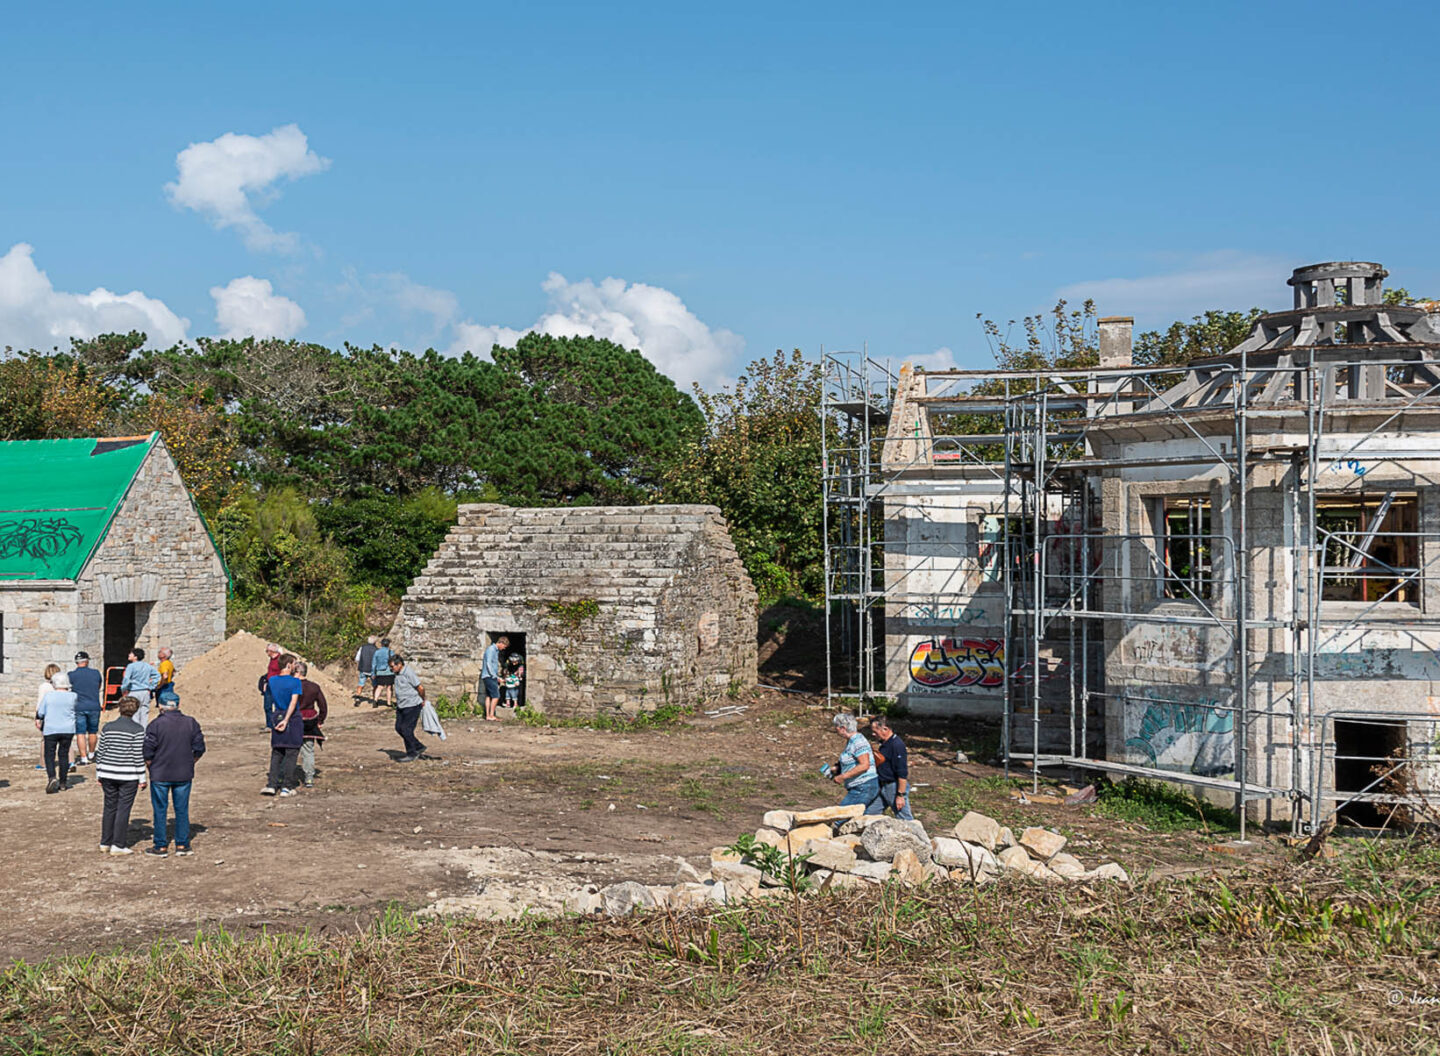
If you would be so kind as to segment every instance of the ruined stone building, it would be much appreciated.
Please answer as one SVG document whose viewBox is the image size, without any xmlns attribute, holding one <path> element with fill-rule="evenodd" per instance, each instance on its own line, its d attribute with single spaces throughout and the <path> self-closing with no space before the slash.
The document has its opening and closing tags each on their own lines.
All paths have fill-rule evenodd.
<svg viewBox="0 0 1440 1056">
<path fill-rule="evenodd" d="M 1010 759 L 1180 780 L 1221 797 L 1243 797 L 1250 815 L 1307 826 L 1339 811 L 1347 821 L 1373 822 L 1408 782 L 1440 789 L 1440 318 L 1435 305 L 1386 305 L 1380 265 L 1348 262 L 1301 268 L 1292 275 L 1293 308 L 1260 317 L 1249 336 L 1228 353 L 1173 369 L 1133 366 L 1129 318 L 1101 319 L 1099 368 L 1051 373 L 900 370 L 889 387 L 847 398 L 884 414 L 873 468 L 837 441 L 828 487 L 843 492 L 837 461 L 864 483 L 869 532 L 883 551 L 883 573 L 860 589 L 845 586 L 846 551 L 831 547 L 833 594 L 884 616 L 872 691 L 893 695 L 915 712 L 995 718 Z"/>
<path fill-rule="evenodd" d="M 32 703 L 45 666 L 53 661 L 69 671 L 76 650 L 88 651 L 95 667 L 124 667 L 128 651 L 138 643 L 152 655 L 163 644 L 174 649 L 178 665 L 216 646 L 225 636 L 228 578 L 223 563 L 158 433 L 140 437 L 0 442 L 0 701 Z"/>
<path fill-rule="evenodd" d="M 634 714 L 668 704 L 692 706 L 752 686 L 756 678 L 756 594 L 717 508 L 695 505 L 624 507 L 524 508 L 479 504 L 460 506 L 459 521 L 405 595 L 393 635 L 400 650 L 415 661 L 431 694 L 476 694 L 482 654 L 491 641 L 503 635 L 525 660 L 524 703 L 550 715 Z"/>
</svg>

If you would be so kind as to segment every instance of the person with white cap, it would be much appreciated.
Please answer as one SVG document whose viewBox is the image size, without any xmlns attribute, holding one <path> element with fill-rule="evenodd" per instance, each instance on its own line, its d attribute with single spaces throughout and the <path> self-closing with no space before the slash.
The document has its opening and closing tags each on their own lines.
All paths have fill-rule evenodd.
<svg viewBox="0 0 1440 1056">
<path fill-rule="evenodd" d="M 68 788 L 70 750 L 76 727 L 75 714 L 77 701 L 67 675 L 57 671 L 50 679 L 52 689 L 41 698 L 36 709 L 36 728 L 42 733 L 44 745 L 44 760 L 47 777 L 46 794 L 52 794 Z"/>
</svg>

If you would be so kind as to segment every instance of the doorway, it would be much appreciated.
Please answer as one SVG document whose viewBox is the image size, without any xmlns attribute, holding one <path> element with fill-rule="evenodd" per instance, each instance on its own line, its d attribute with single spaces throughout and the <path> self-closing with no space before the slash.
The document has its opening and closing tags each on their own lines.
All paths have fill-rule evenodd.
<svg viewBox="0 0 1440 1056">
<path fill-rule="evenodd" d="M 118 667 L 123 669 L 128 664 L 128 654 L 135 644 L 137 629 L 137 607 L 135 603 L 104 604 L 103 611 L 102 675 L 108 685 L 111 680 L 108 673 L 111 668 Z"/>
<path fill-rule="evenodd" d="M 1335 748 L 1334 785 L 1337 794 L 1352 793 L 1382 794 L 1391 791 L 1381 783 L 1372 784 L 1392 765 L 1386 762 L 1394 752 L 1405 753 L 1407 741 L 1407 725 L 1403 722 L 1372 720 L 1337 720 L 1334 725 Z M 1379 828 L 1386 824 L 1390 812 L 1385 805 L 1368 802 L 1356 802 L 1345 805 L 1339 812 L 1337 818 L 1340 823 L 1369 828 Z"/>
<path fill-rule="evenodd" d="M 518 656 L 524 666 L 526 662 L 526 633 L 513 630 L 495 630 L 486 632 L 492 644 L 502 636 L 508 638 L 508 646 L 501 651 L 500 657 L 502 681 L 502 704 L 504 699 L 503 678 L 510 658 Z M 520 682 L 517 709 L 525 706 L 527 696 L 528 666 Z"/>
</svg>

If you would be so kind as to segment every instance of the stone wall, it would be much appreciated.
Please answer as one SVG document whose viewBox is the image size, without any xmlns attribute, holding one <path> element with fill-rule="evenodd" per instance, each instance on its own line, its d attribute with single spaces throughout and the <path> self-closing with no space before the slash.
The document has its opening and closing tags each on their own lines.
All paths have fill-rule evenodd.
<svg viewBox="0 0 1440 1056">
<path fill-rule="evenodd" d="M 668 703 L 697 704 L 723 695 L 732 684 L 748 688 L 756 679 L 756 595 L 717 509 L 701 506 L 668 506 L 522 510 L 488 504 L 461 506 L 459 522 L 405 596 L 392 637 L 396 646 L 415 663 L 428 689 L 451 696 L 475 693 L 481 658 L 493 632 L 526 634 L 527 705 L 554 715 L 632 714 Z"/>
<path fill-rule="evenodd" d="M 108 603 L 137 603 L 137 644 L 145 648 L 152 663 L 160 645 L 172 647 L 177 667 L 224 641 L 228 585 L 221 561 L 186 491 L 175 464 L 159 440 L 141 466 L 107 534 L 79 578 L 79 637 L 93 657 L 100 657 L 103 644 L 103 609 Z"/>
<path fill-rule="evenodd" d="M 0 583 L 0 619 L 3 623 L 3 667 L 0 671 L 0 703 L 7 707 L 22 705 L 28 707 L 34 704 L 38 685 L 46 665 L 52 662 L 60 663 L 68 669 L 78 645 L 78 596 L 73 584 L 68 582 L 31 583 Z"/>
</svg>

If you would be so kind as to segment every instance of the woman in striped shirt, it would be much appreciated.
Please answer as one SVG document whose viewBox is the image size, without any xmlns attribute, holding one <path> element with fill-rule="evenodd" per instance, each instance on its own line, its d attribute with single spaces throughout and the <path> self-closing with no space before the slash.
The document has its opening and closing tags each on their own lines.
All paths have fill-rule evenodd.
<svg viewBox="0 0 1440 1056">
<path fill-rule="evenodd" d="M 147 777 L 143 752 L 145 729 L 134 717 L 141 706 L 135 697 L 126 696 L 119 703 L 120 717 L 102 729 L 95 755 L 95 775 L 105 795 L 100 850 L 104 853 L 124 855 L 133 853 L 128 845 L 129 817 L 137 792 L 146 787 Z"/>
</svg>

